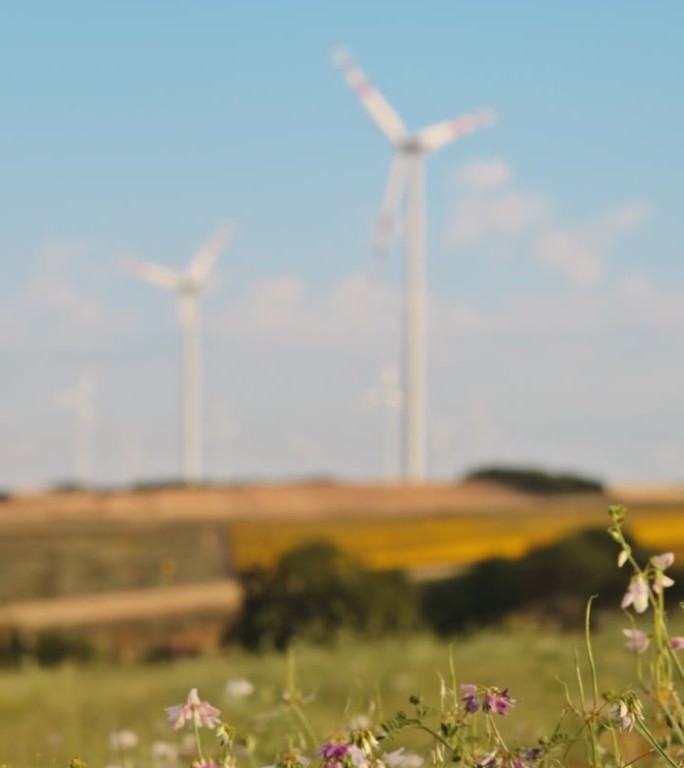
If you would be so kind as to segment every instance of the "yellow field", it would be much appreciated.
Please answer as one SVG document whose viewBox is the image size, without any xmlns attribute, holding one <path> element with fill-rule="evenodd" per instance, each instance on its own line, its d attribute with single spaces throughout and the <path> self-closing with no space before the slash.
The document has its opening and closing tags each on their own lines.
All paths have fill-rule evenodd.
<svg viewBox="0 0 684 768">
<path fill-rule="evenodd" d="M 355 518 L 349 519 L 303 520 L 255 521 L 239 520 L 228 525 L 234 561 L 238 569 L 272 565 L 282 554 L 305 542 L 328 541 L 359 558 L 367 566 L 376 569 L 399 569 L 418 570 L 430 567 L 467 565 L 494 556 L 518 558 L 535 546 L 546 544 L 584 527 L 607 528 L 609 523 L 605 502 L 575 509 L 559 508 L 551 501 L 546 509 L 485 511 L 448 516 L 440 515 L 390 519 Z M 684 504 L 667 505 L 637 505 L 629 510 L 629 529 L 642 544 L 653 549 L 671 550 L 684 557 Z"/>
</svg>

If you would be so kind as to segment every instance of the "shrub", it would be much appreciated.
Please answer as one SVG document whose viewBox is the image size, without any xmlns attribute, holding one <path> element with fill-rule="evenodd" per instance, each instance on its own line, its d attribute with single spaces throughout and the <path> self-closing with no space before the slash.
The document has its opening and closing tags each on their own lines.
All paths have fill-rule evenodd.
<svg viewBox="0 0 684 768">
<path fill-rule="evenodd" d="M 243 576 L 245 598 L 242 615 L 236 629 L 238 640 L 248 648 L 258 649 L 270 646 L 283 651 L 297 637 L 316 643 L 330 642 L 343 632 L 375 637 L 385 633 L 411 629 L 419 623 L 415 590 L 400 572 L 379 573 L 368 571 L 354 559 L 328 543 L 315 543 L 302 546 L 285 555 L 271 571 L 253 571 Z"/>
<path fill-rule="evenodd" d="M 615 566 L 614 543 L 599 529 L 587 529 L 573 534 L 558 542 L 532 550 L 522 560 L 514 561 L 497 558 L 478 563 L 466 573 L 441 582 L 424 584 L 421 601 L 423 616 L 428 625 L 439 634 L 448 634 L 501 621 L 509 613 L 524 611 L 542 620 L 551 619 L 565 627 L 582 626 L 586 594 L 599 594 L 595 608 L 618 603 L 624 590 L 624 577 Z M 645 558 L 648 554 L 629 537 L 629 542 L 637 558 Z"/>
<path fill-rule="evenodd" d="M 542 469 L 533 467 L 516 467 L 493 466 L 476 469 L 470 472 L 463 478 L 467 480 L 481 480 L 507 486 L 514 489 L 534 494 L 598 493 L 603 493 L 604 489 L 603 484 L 598 480 L 573 474 L 561 473 L 552 473 Z"/>
</svg>

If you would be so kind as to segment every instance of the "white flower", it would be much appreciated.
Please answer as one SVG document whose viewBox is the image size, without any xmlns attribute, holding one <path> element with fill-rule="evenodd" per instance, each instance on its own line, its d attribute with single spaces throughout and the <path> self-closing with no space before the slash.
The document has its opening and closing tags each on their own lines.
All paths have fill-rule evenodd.
<svg viewBox="0 0 684 768">
<path fill-rule="evenodd" d="M 110 748 L 114 751 L 119 751 L 133 749 L 138 745 L 139 741 L 137 735 L 131 730 L 128 729 L 110 733 L 109 738 L 109 742 Z"/>
<path fill-rule="evenodd" d="M 636 574 L 631 580 L 627 591 L 622 599 L 621 606 L 624 609 L 632 605 L 637 613 L 642 613 L 647 610 L 649 602 L 649 589 L 646 580 L 642 574 Z"/>
<path fill-rule="evenodd" d="M 673 564 L 675 558 L 673 552 L 666 552 L 659 555 L 653 556 L 650 559 L 651 563 L 659 570 L 665 570 Z"/>
<path fill-rule="evenodd" d="M 241 699 L 249 697 L 254 693 L 255 687 L 249 680 L 242 678 L 235 678 L 227 681 L 225 688 L 225 693 L 228 698 L 235 699 Z"/>
<path fill-rule="evenodd" d="M 178 750 L 176 746 L 164 741 L 157 740 L 152 743 L 152 758 L 158 763 L 165 765 L 172 765 L 178 762 Z"/>
</svg>

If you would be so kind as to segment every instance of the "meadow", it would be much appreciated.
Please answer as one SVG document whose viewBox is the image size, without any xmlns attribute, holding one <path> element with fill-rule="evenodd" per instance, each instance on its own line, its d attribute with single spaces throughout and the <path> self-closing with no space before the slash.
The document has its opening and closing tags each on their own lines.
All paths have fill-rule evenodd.
<svg viewBox="0 0 684 768">
<path fill-rule="evenodd" d="M 123 764 L 109 746 L 109 733 L 129 728 L 139 736 L 139 745 L 129 753 L 127 766 L 153 766 L 152 747 L 154 741 L 181 743 L 181 737 L 171 731 L 164 719 L 164 707 L 184 701 L 189 689 L 197 686 L 202 697 L 221 709 L 224 721 L 236 727 L 238 736 L 255 736 L 255 753 L 240 760 L 243 766 L 273 765 L 280 751 L 309 737 L 281 697 L 288 684 L 288 656 L 272 653 L 253 655 L 234 649 L 224 655 L 184 660 L 169 664 L 116 666 L 103 664 L 81 667 L 69 664 L 50 670 L 26 664 L 21 670 L 0 672 L 0 760 L 16 768 L 66 766 L 77 755 L 91 767 Z M 319 743 L 363 715 L 375 726 L 399 709 L 410 710 L 409 696 L 422 693 L 427 701 L 439 705 L 440 674 L 449 677 L 450 645 L 423 634 L 409 638 L 389 638 L 371 644 L 344 638 L 334 648 L 300 647 L 295 650 L 295 670 L 305 709 Z M 590 686 L 582 634 L 557 634 L 524 624 L 510 624 L 500 629 L 454 640 L 451 648 L 458 682 L 507 687 L 518 702 L 512 713 L 498 725 L 506 737 L 527 745 L 553 730 L 565 703 L 560 677 L 575 689 L 573 648 L 577 648 L 584 664 L 586 686 Z M 633 655 L 623 648 L 625 618 L 617 613 L 603 618 L 594 636 L 594 651 L 602 691 L 636 684 Z M 230 680 L 245 678 L 255 686 L 253 694 L 245 698 L 231 697 L 227 688 Z M 422 733 L 400 738 L 391 748 L 404 744 L 426 753 L 432 740 Z M 684 622 L 677 615 L 671 631 L 684 634 Z M 304 748 L 312 758 L 311 744 Z"/>
</svg>

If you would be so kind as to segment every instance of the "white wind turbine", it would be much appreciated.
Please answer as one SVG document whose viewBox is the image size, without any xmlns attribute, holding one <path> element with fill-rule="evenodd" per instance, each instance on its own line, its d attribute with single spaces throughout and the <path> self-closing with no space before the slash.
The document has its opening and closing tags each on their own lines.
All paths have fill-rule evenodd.
<svg viewBox="0 0 684 768">
<path fill-rule="evenodd" d="M 397 415 L 403 404 L 403 394 L 399 386 L 397 368 L 392 365 L 387 365 L 381 369 L 379 383 L 366 392 L 363 399 L 364 406 L 383 409 L 383 470 L 386 479 L 393 479 L 396 475 L 397 458 L 396 454 L 397 446 Z"/>
<path fill-rule="evenodd" d="M 130 274 L 154 286 L 170 291 L 176 295 L 178 316 L 182 337 L 182 478 L 185 483 L 194 483 L 200 480 L 202 472 L 201 358 L 200 349 L 201 330 L 200 313 L 200 297 L 218 257 L 230 238 L 233 228 L 232 224 L 220 227 L 195 255 L 187 268 L 181 272 L 159 265 L 127 260 L 121 266 Z"/>
<path fill-rule="evenodd" d="M 81 374 L 75 386 L 57 395 L 57 403 L 60 407 L 73 411 L 76 418 L 74 447 L 75 451 L 75 470 L 77 482 L 84 488 L 89 487 L 92 477 L 93 429 L 95 418 L 94 393 L 95 389 L 95 378 L 92 372 L 88 371 Z"/>
<path fill-rule="evenodd" d="M 403 472 L 406 480 L 417 481 L 424 479 L 426 470 L 425 383 L 426 358 L 425 351 L 425 202 L 424 160 L 427 156 L 459 138 L 493 122 L 495 116 L 492 110 L 486 109 L 427 127 L 413 134 L 409 134 L 400 116 L 370 82 L 345 49 L 337 49 L 333 55 L 333 59 L 373 120 L 393 146 L 395 152 L 384 194 L 375 242 L 376 248 L 383 249 L 388 246 L 395 232 L 397 218 L 405 195 L 405 276 L 403 344 L 404 434 Z"/>
</svg>

